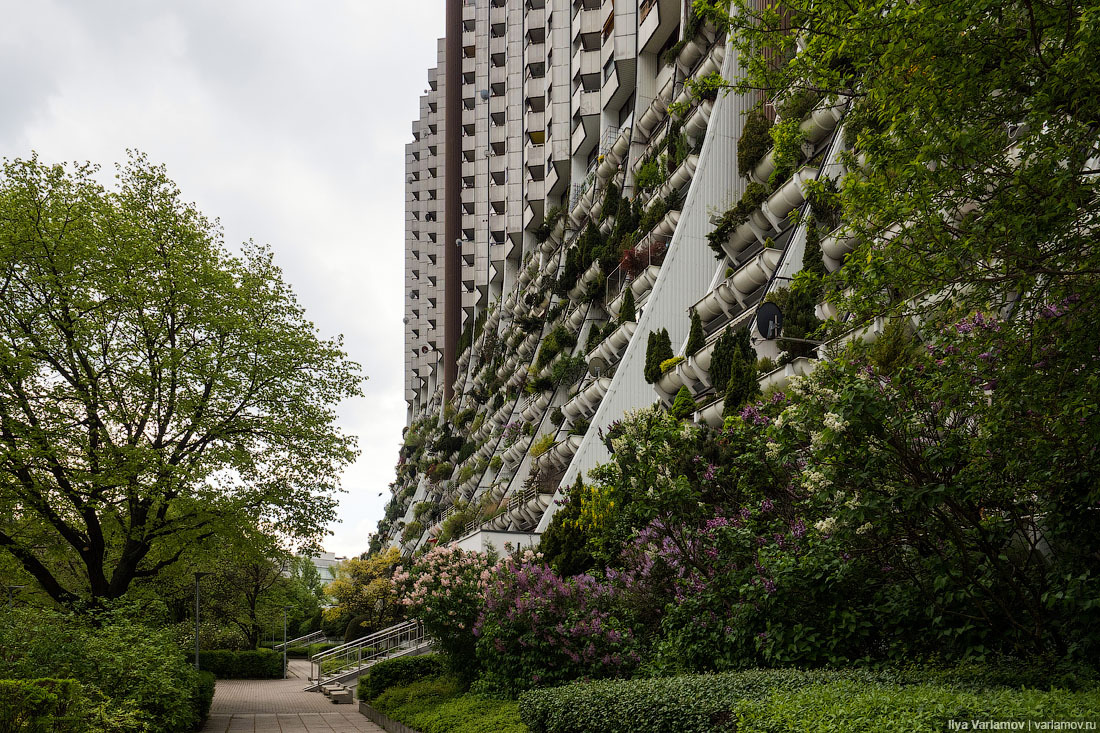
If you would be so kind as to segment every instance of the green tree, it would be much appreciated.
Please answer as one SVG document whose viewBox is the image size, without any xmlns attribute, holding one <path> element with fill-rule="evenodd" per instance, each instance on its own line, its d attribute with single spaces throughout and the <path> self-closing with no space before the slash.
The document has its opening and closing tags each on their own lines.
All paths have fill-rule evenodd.
<svg viewBox="0 0 1100 733">
<path fill-rule="evenodd" d="M 697 409 L 697 405 L 691 394 L 690 390 L 685 386 L 681 386 L 675 397 L 670 413 L 678 419 L 684 419 L 689 417 Z"/>
<path fill-rule="evenodd" d="M 635 300 L 632 289 L 628 284 L 624 292 L 623 301 L 619 311 L 617 321 L 618 325 L 622 325 L 623 323 L 636 321 L 636 317 Z"/>
<path fill-rule="evenodd" d="M 836 278 L 836 292 L 846 294 L 842 305 L 863 318 L 894 309 L 942 311 L 960 303 L 966 308 L 1013 308 L 1026 313 L 1063 298 L 1100 299 L 1100 250 L 1094 243 L 1100 200 L 1096 192 L 1097 120 L 1100 116 L 1100 29 L 1094 5 L 1088 2 L 1036 3 L 1027 0 L 881 4 L 840 0 L 795 0 L 778 5 L 735 0 L 726 9 L 721 1 L 697 0 L 705 15 L 730 26 L 745 76 L 730 81 L 737 92 L 772 95 L 784 90 L 811 89 L 831 100 L 850 100 L 844 135 L 855 151 L 840 190 L 846 224 L 861 241 Z M 952 299 L 911 299 L 916 293 L 943 292 L 950 287 Z"/>
<path fill-rule="evenodd" d="M 670 337 L 666 328 L 659 331 L 651 332 L 647 346 L 644 375 L 647 382 L 652 384 L 660 380 L 661 376 L 660 364 L 665 360 L 673 358 L 674 354 L 672 350 Z"/>
<path fill-rule="evenodd" d="M 96 166 L 49 166 L 33 158 L 5 163 L 0 181 L 0 474 L 0 551 L 12 555 L 53 599 L 69 606 L 121 597 L 137 581 L 148 579 L 199 551 L 218 534 L 256 526 L 276 527 L 286 540 L 315 541 L 333 517 L 339 472 L 356 454 L 354 439 L 336 429 L 334 407 L 343 399 L 360 394 L 358 366 L 346 358 L 339 339 L 320 339 L 266 249 L 248 242 L 237 257 L 226 251 L 218 226 L 184 201 L 164 170 L 136 153 L 118 172 L 118 185 L 109 191 L 95 181 Z"/>
<path fill-rule="evenodd" d="M 403 559 L 397 548 L 391 547 L 387 551 L 361 559 L 353 558 L 346 560 L 335 567 L 335 579 L 328 586 L 325 593 L 335 601 L 335 605 L 325 611 L 325 618 L 330 619 L 348 617 L 360 627 L 348 630 L 352 639 L 385 627 L 401 617 L 402 611 L 392 578 L 395 569 Z"/>
<path fill-rule="evenodd" d="M 705 344 L 706 340 L 701 320 L 696 310 L 692 309 L 690 319 L 690 328 L 689 335 L 685 351 L 685 356 L 692 356 L 701 349 Z"/>
<path fill-rule="evenodd" d="M 725 398 L 723 412 L 724 416 L 729 416 L 737 413 L 747 402 L 760 393 L 755 360 L 745 357 L 740 349 L 734 351 L 731 367 L 730 377 L 725 390 Z"/>
</svg>

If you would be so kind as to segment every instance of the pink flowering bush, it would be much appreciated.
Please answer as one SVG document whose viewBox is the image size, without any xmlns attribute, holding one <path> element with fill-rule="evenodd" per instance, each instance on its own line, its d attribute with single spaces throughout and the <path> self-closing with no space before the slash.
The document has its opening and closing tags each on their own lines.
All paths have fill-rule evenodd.
<svg viewBox="0 0 1100 733">
<path fill-rule="evenodd" d="M 585 574 L 563 579 L 536 554 L 529 550 L 521 556 L 504 558 L 486 573 L 487 584 L 483 610 L 473 631 L 478 636 L 477 653 L 483 668 L 483 680 L 486 688 L 512 695 L 533 687 L 551 686 L 581 678 L 603 678 L 629 675 L 640 661 L 637 639 L 625 616 L 620 591 L 612 584 Z"/>
<path fill-rule="evenodd" d="M 472 680 L 477 671 L 475 648 L 476 639 L 472 632 L 479 615 L 482 597 L 489 578 L 488 570 L 493 566 L 493 557 L 482 553 L 464 551 L 455 546 L 434 548 L 420 558 L 409 568 L 397 567 L 393 578 L 402 593 L 402 603 L 407 607 L 409 615 L 421 620 L 427 633 L 437 641 L 455 673 L 466 682 Z"/>
</svg>

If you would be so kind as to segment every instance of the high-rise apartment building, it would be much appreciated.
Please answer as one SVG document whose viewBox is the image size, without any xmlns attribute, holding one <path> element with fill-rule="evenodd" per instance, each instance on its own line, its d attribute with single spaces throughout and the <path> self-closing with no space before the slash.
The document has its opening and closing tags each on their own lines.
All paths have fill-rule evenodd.
<svg viewBox="0 0 1100 733">
<path fill-rule="evenodd" d="M 608 456 L 599 429 L 658 399 L 669 405 L 684 387 L 699 406 L 693 419 L 720 425 L 725 385 L 715 385 L 715 353 L 729 347 L 729 334 L 747 329 L 758 357 L 777 357 L 779 350 L 755 322 L 762 299 L 802 269 L 808 231 L 790 214 L 807 206 L 808 182 L 840 173 L 842 103 L 813 99 L 779 105 L 781 115 L 799 115 L 804 134 L 802 167 L 774 175 L 774 155 L 762 154 L 741 172 L 737 152 L 750 110 L 766 102 L 758 97 L 693 93 L 693 83 L 710 75 L 738 76 L 737 60 L 723 34 L 694 17 L 685 0 L 465 0 L 450 7 L 450 22 L 407 150 L 406 321 L 406 391 L 410 425 L 382 535 L 408 552 L 440 540 L 475 547 L 531 542 L 549 524 L 555 493 Z M 647 382 L 647 346 L 653 334 L 667 331 L 672 358 Z M 765 387 L 812 368 L 811 358 L 791 358 L 761 380 Z M 849 243 L 827 238 L 820 243 L 829 266 L 836 267 Z M 702 347 L 685 354 L 692 311 L 704 327 Z M 449 239 L 443 226 L 451 204 L 459 236 Z M 445 113 L 447 88 L 461 101 L 453 117 Z M 458 165 L 446 165 L 448 145 L 457 145 Z M 769 102 L 759 113 L 774 121 L 777 109 Z M 458 265 L 448 280 L 447 256 Z M 458 187 L 448 204 L 448 183 Z"/>
</svg>

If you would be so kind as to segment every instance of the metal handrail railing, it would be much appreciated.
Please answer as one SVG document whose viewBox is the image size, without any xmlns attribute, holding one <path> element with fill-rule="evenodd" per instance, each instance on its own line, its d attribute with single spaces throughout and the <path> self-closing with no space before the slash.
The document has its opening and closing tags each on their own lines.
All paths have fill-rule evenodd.
<svg viewBox="0 0 1100 733">
<path fill-rule="evenodd" d="M 379 661 L 408 652 L 423 645 L 428 641 L 420 621 L 414 620 L 400 623 L 369 635 L 316 655 L 311 660 L 311 689 L 351 672 L 359 671 Z"/>
<path fill-rule="evenodd" d="M 323 631 L 317 631 L 307 634 L 274 646 L 273 649 L 281 652 L 284 646 L 288 648 L 292 646 L 307 645 L 314 643 L 323 642 L 327 640 L 327 638 Z"/>
</svg>

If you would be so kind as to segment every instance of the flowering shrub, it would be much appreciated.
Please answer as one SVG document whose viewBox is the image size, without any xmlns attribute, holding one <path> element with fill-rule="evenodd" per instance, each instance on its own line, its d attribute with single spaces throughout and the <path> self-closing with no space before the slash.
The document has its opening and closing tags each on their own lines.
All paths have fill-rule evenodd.
<svg viewBox="0 0 1100 733">
<path fill-rule="evenodd" d="M 636 637 L 623 616 L 618 590 L 612 585 L 585 574 L 563 579 L 534 552 L 527 550 L 521 556 L 504 558 L 483 575 L 487 580 L 484 608 L 474 628 L 478 636 L 477 651 L 484 670 L 483 677 L 487 686 L 511 695 L 531 687 L 549 686 L 584 677 L 597 678 L 624 676 L 640 662 Z"/>
<path fill-rule="evenodd" d="M 427 633 L 437 641 L 456 675 L 469 682 L 476 674 L 475 638 L 471 632 L 479 614 L 480 600 L 489 578 L 487 571 L 493 564 L 493 559 L 486 554 L 464 551 L 455 546 L 435 547 L 420 558 L 407 570 L 399 566 L 394 572 L 394 581 L 402 591 L 402 603 L 408 608 L 408 614 L 421 620 Z"/>
</svg>

